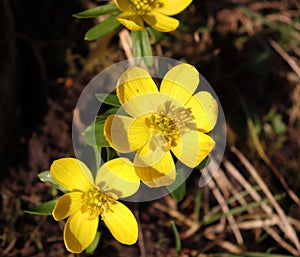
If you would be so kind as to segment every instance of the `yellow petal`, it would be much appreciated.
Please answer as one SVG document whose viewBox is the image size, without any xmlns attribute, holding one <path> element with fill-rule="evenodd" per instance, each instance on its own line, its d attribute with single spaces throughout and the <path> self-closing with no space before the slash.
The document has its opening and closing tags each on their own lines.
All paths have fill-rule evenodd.
<svg viewBox="0 0 300 257">
<path fill-rule="evenodd" d="M 137 240 L 138 236 L 138 225 L 136 220 L 134 216 L 130 210 L 123 204 L 117 201 L 111 205 L 109 211 L 102 215 L 102 219 L 116 240 L 124 244 L 130 245 L 134 244 Z"/>
<path fill-rule="evenodd" d="M 121 104 L 123 104 L 127 101 L 135 97 L 136 96 L 151 92 L 158 92 L 158 91 L 157 87 L 147 70 L 144 69 L 139 67 L 131 67 L 123 73 L 119 79 L 117 89 L 116 87 L 116 92 L 119 100 Z"/>
<path fill-rule="evenodd" d="M 180 139 L 176 141 L 177 145 L 171 148 L 171 150 L 180 161 L 189 167 L 193 168 L 200 164 L 200 163 L 211 151 L 214 148 L 215 144 L 214 140 L 209 136 L 199 131 L 191 130 L 189 133 L 182 135 Z"/>
<path fill-rule="evenodd" d="M 52 213 L 53 216 L 55 220 L 62 220 L 70 216 L 80 209 L 82 204 L 82 194 L 84 193 L 76 191 L 78 192 L 73 192 L 67 193 L 61 196 L 58 200 Z"/>
<path fill-rule="evenodd" d="M 94 184 L 94 180 L 92 175 L 88 167 L 81 161 L 74 158 L 62 158 L 53 162 L 50 168 L 50 173 L 54 180 L 67 190 L 71 191 L 75 190 L 79 190 L 84 192 L 89 190 Z"/>
<path fill-rule="evenodd" d="M 144 21 L 152 27 L 158 31 L 163 32 L 169 32 L 175 30 L 176 30 L 179 25 L 179 21 L 178 20 L 167 16 L 154 10 L 150 12 L 145 14 L 143 17 Z"/>
<path fill-rule="evenodd" d="M 115 5 L 121 10 L 124 11 L 130 10 L 129 9 L 130 2 L 127 0 L 114 0 Z"/>
<path fill-rule="evenodd" d="M 153 93 L 151 92 L 147 93 L 144 93 L 136 96 L 130 99 L 123 104 L 123 107 L 127 113 L 133 117 L 137 117 L 153 112 L 157 112 L 159 109 L 162 104 L 163 106 L 166 101 L 170 101 L 172 99 L 170 96 L 156 92 Z"/>
<path fill-rule="evenodd" d="M 130 11 L 126 11 L 126 12 L 120 14 L 117 18 L 118 21 L 128 29 L 132 31 L 144 30 L 144 23 L 141 17 L 139 16 L 134 12 Z"/>
<path fill-rule="evenodd" d="M 121 153 L 127 153 L 132 151 L 131 147 L 130 146 L 128 136 L 127 134 L 130 127 L 133 121 L 133 119 L 129 117 L 120 115 L 110 115 L 106 120 L 104 126 L 104 135 L 106 139 L 115 150 Z"/>
<path fill-rule="evenodd" d="M 157 187 L 169 185 L 173 183 L 176 177 L 176 174 L 174 162 L 170 152 L 164 152 L 157 149 L 157 150 L 149 152 L 149 155 L 142 155 L 140 150 L 136 155 L 134 162 L 136 173 L 141 180 L 149 187 Z M 153 164 L 150 167 L 149 164 Z"/>
<path fill-rule="evenodd" d="M 84 215 L 81 211 L 77 211 L 68 219 L 65 225 L 64 230 L 64 239 L 65 245 L 68 250 L 73 253 L 80 253 L 84 250 L 91 244 L 95 237 L 98 226 L 99 218 L 91 219 L 84 219 Z"/>
<path fill-rule="evenodd" d="M 134 119 L 134 120 L 128 131 L 128 137 L 130 144 L 131 148 L 134 151 L 141 148 L 149 141 L 150 137 L 150 133 L 149 128 L 146 124 L 146 123 L 145 119 L 149 117 L 151 115 L 145 115 Z"/>
<path fill-rule="evenodd" d="M 187 64 L 181 64 L 174 67 L 168 71 L 164 77 L 160 87 L 160 92 L 170 95 L 178 101 L 183 105 L 189 100 L 194 92 L 198 86 L 199 82 L 199 74 L 197 70 L 191 65 Z"/>
<path fill-rule="evenodd" d="M 138 189 L 140 184 L 140 180 L 136 174 L 134 168 L 133 163 L 131 163 L 129 159 L 125 158 L 117 158 L 107 162 L 101 166 L 96 177 L 96 184 L 103 192 L 116 198 L 127 197 L 133 195 Z"/>
<path fill-rule="evenodd" d="M 189 101 L 186 105 L 185 107 L 190 109 L 200 131 L 206 133 L 211 131 L 214 127 L 217 121 L 218 113 L 218 106 L 217 102 L 210 93 L 205 91 L 201 91 L 194 95 Z"/>
<path fill-rule="evenodd" d="M 176 0 L 178 1 L 170 0 L 160 0 L 161 4 L 162 2 L 162 7 L 157 10 L 163 14 L 170 16 L 171 15 L 175 15 L 181 12 L 189 6 L 192 1 L 193 0 Z"/>
</svg>

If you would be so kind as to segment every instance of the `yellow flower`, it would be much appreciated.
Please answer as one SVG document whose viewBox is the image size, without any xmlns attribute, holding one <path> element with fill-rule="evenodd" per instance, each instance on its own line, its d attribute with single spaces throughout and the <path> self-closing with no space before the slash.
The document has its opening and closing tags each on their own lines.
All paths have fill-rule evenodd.
<svg viewBox="0 0 300 257">
<path fill-rule="evenodd" d="M 169 70 L 163 79 L 159 89 L 147 71 L 139 67 L 131 67 L 121 75 L 116 90 L 117 96 L 124 109 L 131 117 L 115 114 L 107 117 L 104 127 L 104 135 L 112 147 L 120 153 L 136 152 L 134 160 L 135 171 L 139 178 L 147 185 L 151 187 L 156 187 L 168 185 L 175 181 L 176 174 L 175 167 L 171 152 L 184 164 L 192 168 L 196 167 L 213 149 L 215 142 L 207 133 L 213 129 L 216 123 L 218 110 L 218 106 L 216 101 L 209 92 L 203 91 L 194 94 L 199 82 L 199 73 L 193 66 L 186 64 L 180 64 Z"/>
<path fill-rule="evenodd" d="M 116 5 L 123 13 L 118 16 L 118 21 L 130 30 L 135 31 L 144 29 L 144 22 L 145 22 L 158 31 L 165 32 L 169 32 L 175 30 L 179 25 L 179 20 L 169 17 L 177 14 L 184 10 L 193 0 L 114 0 Z"/>
<path fill-rule="evenodd" d="M 52 214 L 55 220 L 62 220 L 69 217 L 64 228 L 64 241 L 67 249 L 71 252 L 76 253 L 80 253 L 90 245 L 94 239 L 98 228 L 99 215 L 116 240 L 124 244 L 135 244 L 138 234 L 138 227 L 137 222 L 131 211 L 124 205 L 116 200 L 120 197 L 126 197 L 135 193 L 139 187 L 139 178 L 135 176 L 133 165 L 126 158 L 119 158 L 106 162 L 99 170 L 95 182 L 91 173 L 87 166 L 82 162 L 73 158 L 63 158 L 53 162 L 50 169 L 50 172 L 54 180 L 66 189 L 70 191 L 59 198 L 54 209 Z"/>
</svg>

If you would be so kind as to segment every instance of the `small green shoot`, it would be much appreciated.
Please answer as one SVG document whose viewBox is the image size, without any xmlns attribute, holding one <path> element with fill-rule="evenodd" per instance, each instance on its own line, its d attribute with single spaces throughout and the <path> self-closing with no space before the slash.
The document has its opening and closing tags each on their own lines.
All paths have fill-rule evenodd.
<svg viewBox="0 0 300 257">
<path fill-rule="evenodd" d="M 171 228 L 174 235 L 175 244 L 175 248 L 178 255 L 180 254 L 181 250 L 181 242 L 179 233 L 176 226 L 175 222 L 172 221 L 171 224 Z"/>
</svg>

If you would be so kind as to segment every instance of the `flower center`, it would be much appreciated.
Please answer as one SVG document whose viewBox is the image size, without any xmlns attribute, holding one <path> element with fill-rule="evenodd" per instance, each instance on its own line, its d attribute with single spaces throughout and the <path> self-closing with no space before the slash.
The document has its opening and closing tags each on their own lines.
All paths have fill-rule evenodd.
<svg viewBox="0 0 300 257">
<path fill-rule="evenodd" d="M 129 0 L 130 4 L 130 8 L 138 13 L 138 15 L 143 15 L 148 12 L 154 9 L 159 8 L 163 5 L 158 1 L 156 0 Z"/>
<path fill-rule="evenodd" d="M 83 203 L 81 209 L 82 212 L 86 214 L 86 219 L 93 219 L 103 214 L 110 209 L 110 205 L 114 203 L 117 200 L 105 194 L 97 187 L 94 187 L 87 192 L 83 193 L 82 197 L 83 199 Z"/>
<path fill-rule="evenodd" d="M 150 143 L 150 148 L 155 151 L 156 147 L 161 147 L 164 151 L 168 151 L 172 147 L 176 146 L 178 139 L 183 135 L 193 130 L 197 130 L 197 127 L 194 121 L 194 117 L 192 115 L 190 110 L 183 107 L 175 107 L 171 105 L 171 101 L 167 101 L 164 105 L 159 106 L 157 113 L 152 114 L 150 118 L 149 117 L 145 118 L 145 123 L 149 128 L 152 135 Z"/>
</svg>

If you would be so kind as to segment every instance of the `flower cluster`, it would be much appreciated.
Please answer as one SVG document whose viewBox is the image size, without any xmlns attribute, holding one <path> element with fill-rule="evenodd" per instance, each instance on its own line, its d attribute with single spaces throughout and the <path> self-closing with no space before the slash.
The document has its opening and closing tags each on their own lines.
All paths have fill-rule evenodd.
<svg viewBox="0 0 300 257">
<path fill-rule="evenodd" d="M 118 81 L 116 95 L 127 115 L 112 114 L 106 118 L 103 131 L 103 135 L 113 149 L 119 153 L 135 152 L 133 160 L 125 158 L 117 158 L 109 160 L 99 168 L 96 178 L 94 179 L 88 167 L 82 162 L 73 158 L 64 158 L 57 160 L 51 165 L 50 172 L 53 180 L 68 191 L 59 198 L 53 210 L 52 214 L 56 221 L 68 218 L 64 228 L 64 241 L 67 249 L 74 253 L 80 253 L 92 243 L 96 234 L 100 218 L 119 242 L 126 244 L 134 244 L 138 236 L 138 227 L 136 219 L 129 209 L 117 199 L 131 196 L 137 192 L 141 182 L 150 187 L 158 187 L 171 185 L 176 180 L 176 171 L 173 156 L 187 167 L 194 168 L 199 165 L 215 146 L 215 142 L 208 133 L 213 129 L 216 123 L 218 114 L 218 106 L 216 101 L 210 93 L 205 91 L 195 92 L 199 84 L 199 73 L 193 66 L 186 64 L 180 64 L 169 70 L 158 87 L 146 69 L 138 67 L 131 67 L 122 74 Z"/>
<path fill-rule="evenodd" d="M 41 205 L 35 213 L 44 214 L 52 214 L 56 221 L 67 220 L 64 226 L 63 238 L 66 248 L 73 253 L 80 253 L 92 245 L 97 244 L 96 236 L 100 220 L 104 223 L 115 239 L 121 243 L 131 245 L 136 243 L 138 236 L 138 225 L 135 217 L 129 208 L 119 201 L 123 198 L 132 196 L 138 192 L 141 184 L 150 189 L 166 186 L 170 193 L 177 187 L 176 178 L 180 178 L 180 169 L 176 170 L 176 161 L 192 169 L 199 166 L 211 152 L 215 146 L 215 142 L 210 133 L 216 125 L 218 114 L 218 103 L 209 92 L 198 90 L 200 77 L 199 73 L 193 66 L 186 64 L 179 64 L 168 71 L 158 86 L 147 70 L 138 66 L 127 69 L 119 78 L 113 98 L 122 111 L 121 114 L 112 109 L 101 118 L 101 129 L 95 131 L 95 127 L 88 129 L 97 124 L 97 120 L 85 130 L 92 134 L 92 140 L 84 138 L 85 142 L 94 150 L 97 161 L 102 158 L 102 152 L 98 150 L 106 146 L 108 152 L 112 150 L 117 158 L 105 155 L 106 162 L 99 167 L 95 179 L 89 168 L 80 160 L 73 158 L 62 158 L 53 162 L 49 171 L 43 172 L 44 179 L 40 180 L 51 182 L 65 193 L 57 199 Z M 85 40 L 94 40 L 117 28 L 122 24 L 131 31 L 133 55 L 138 58 L 147 56 L 151 58 L 143 58 L 144 63 L 149 67 L 153 68 L 150 34 L 153 39 L 161 37 L 161 32 L 169 32 L 178 28 L 180 22 L 177 18 L 170 17 L 178 14 L 184 10 L 191 4 L 192 0 L 113 0 L 112 4 L 106 4 L 75 14 L 76 18 L 92 18 L 105 15 L 103 21 L 88 30 L 85 36 Z M 105 142 L 103 146 L 96 143 L 93 137 L 99 137 L 99 142 Z M 125 158 L 122 154 L 134 153 Z"/>
</svg>

